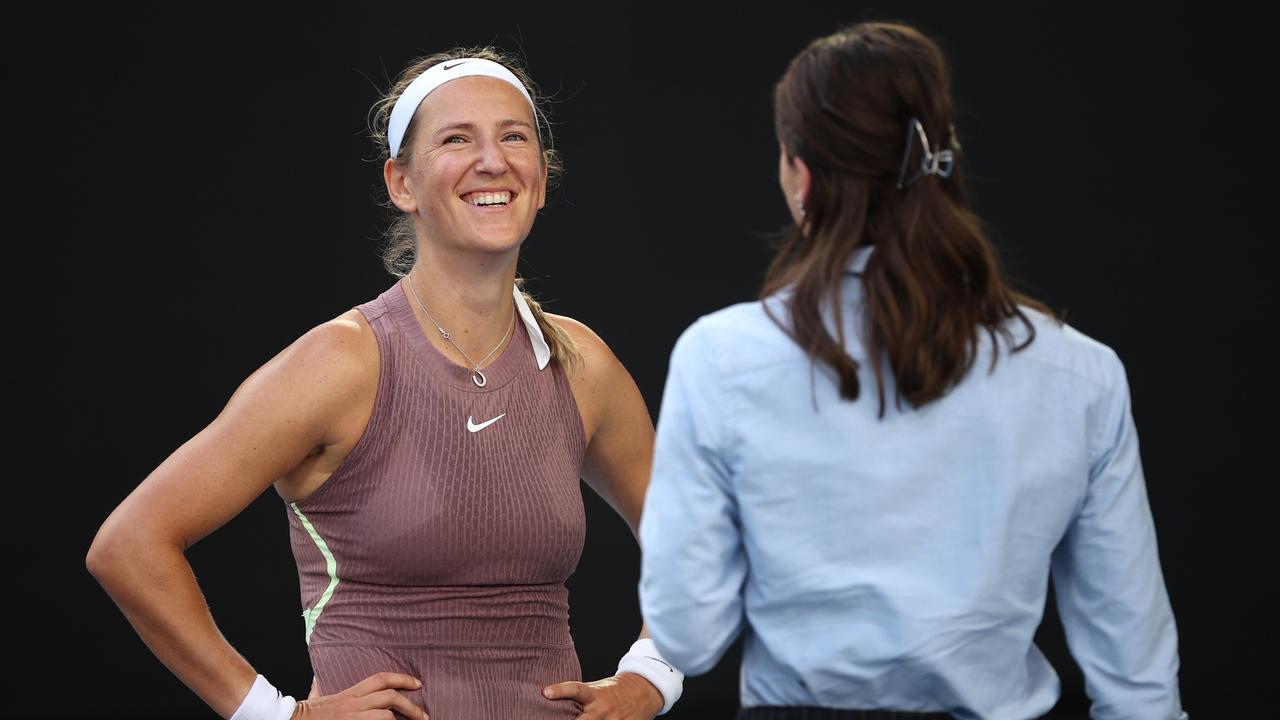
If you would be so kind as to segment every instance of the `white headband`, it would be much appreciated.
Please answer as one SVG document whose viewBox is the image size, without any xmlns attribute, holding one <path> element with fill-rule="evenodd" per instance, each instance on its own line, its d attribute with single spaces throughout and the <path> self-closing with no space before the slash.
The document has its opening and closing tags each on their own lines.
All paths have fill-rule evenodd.
<svg viewBox="0 0 1280 720">
<path fill-rule="evenodd" d="M 436 64 L 422 73 L 411 82 L 398 99 L 390 115 L 387 132 L 391 159 L 397 157 L 404 134 L 418 107 L 427 95 L 443 84 L 462 77 L 473 76 L 486 76 L 506 81 L 516 88 L 529 103 L 537 124 L 537 114 L 534 102 L 522 82 L 506 67 L 496 62 L 480 58 L 461 58 Z"/>
</svg>

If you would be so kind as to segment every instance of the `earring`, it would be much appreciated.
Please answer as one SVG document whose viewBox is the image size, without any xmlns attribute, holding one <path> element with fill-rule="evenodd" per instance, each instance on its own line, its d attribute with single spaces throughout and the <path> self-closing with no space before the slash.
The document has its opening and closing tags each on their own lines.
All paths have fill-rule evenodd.
<svg viewBox="0 0 1280 720">
<path fill-rule="evenodd" d="M 803 202 L 800 192 L 797 192 L 794 197 L 795 201 L 795 205 L 801 216 L 803 217 L 806 213 Z"/>
</svg>

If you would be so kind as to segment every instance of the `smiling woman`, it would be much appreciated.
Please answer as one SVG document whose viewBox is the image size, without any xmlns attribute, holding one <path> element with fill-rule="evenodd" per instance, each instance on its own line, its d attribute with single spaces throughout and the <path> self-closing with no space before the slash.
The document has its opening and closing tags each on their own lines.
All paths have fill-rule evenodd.
<svg viewBox="0 0 1280 720">
<path fill-rule="evenodd" d="M 311 330 L 248 378 L 212 423 L 155 469 L 103 524 L 86 563 L 157 656 L 216 711 L 235 720 L 356 717 L 379 708 L 403 717 L 484 718 L 651 718 L 676 702 L 682 681 L 642 633 L 611 678 L 583 684 L 569 626 L 566 581 L 579 560 L 585 535 L 580 475 L 636 530 L 648 479 L 654 429 L 635 383 L 599 337 L 573 319 L 547 314 L 519 287 L 515 266 L 558 165 L 532 83 L 514 62 L 487 48 L 440 53 L 412 64 L 375 110 L 375 141 L 387 151 L 383 177 L 395 212 L 384 261 L 397 281 L 379 297 Z M 283 697 L 218 632 L 183 554 L 186 548 L 230 519 L 272 484 L 285 502 L 300 580 L 303 627 L 316 680 L 306 701 Z"/>
</svg>

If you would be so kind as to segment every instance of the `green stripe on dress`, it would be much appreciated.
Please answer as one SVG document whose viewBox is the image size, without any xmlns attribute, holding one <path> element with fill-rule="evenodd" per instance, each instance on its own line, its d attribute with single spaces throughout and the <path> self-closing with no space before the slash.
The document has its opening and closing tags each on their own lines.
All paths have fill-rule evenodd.
<svg viewBox="0 0 1280 720">
<path fill-rule="evenodd" d="M 330 578 L 329 584 L 316 604 L 302 613 L 305 621 L 305 636 L 307 644 L 309 644 L 315 624 L 328 601 L 339 583 L 336 560 L 323 539 L 302 512 L 296 503 L 290 503 L 291 507 L 325 559 L 326 563 L 326 569 Z"/>
</svg>

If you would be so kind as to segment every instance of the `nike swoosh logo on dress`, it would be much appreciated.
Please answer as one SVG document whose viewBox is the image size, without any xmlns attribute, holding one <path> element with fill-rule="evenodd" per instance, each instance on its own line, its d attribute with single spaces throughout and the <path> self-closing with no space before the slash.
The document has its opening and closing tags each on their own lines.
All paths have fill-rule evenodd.
<svg viewBox="0 0 1280 720">
<path fill-rule="evenodd" d="M 475 433 L 491 425 L 504 417 L 506 413 L 502 414 L 484 422 L 479 424 L 475 424 L 470 414 L 467 419 L 467 430 L 472 433 Z"/>
</svg>

